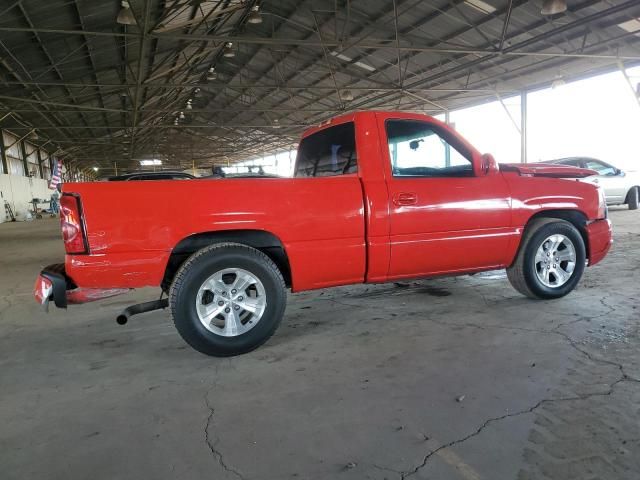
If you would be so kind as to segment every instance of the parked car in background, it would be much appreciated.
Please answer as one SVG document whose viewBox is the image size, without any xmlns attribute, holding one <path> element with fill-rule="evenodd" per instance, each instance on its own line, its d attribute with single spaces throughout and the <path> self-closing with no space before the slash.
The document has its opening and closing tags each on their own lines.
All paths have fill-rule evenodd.
<svg viewBox="0 0 640 480">
<path fill-rule="evenodd" d="M 542 163 L 549 163 L 574 166 L 597 171 L 598 175 L 588 177 L 583 179 L 583 181 L 599 185 L 604 189 L 606 200 L 608 205 L 617 205 L 626 204 L 630 210 L 634 210 L 638 208 L 639 204 L 640 190 L 640 175 L 633 172 L 626 172 L 600 160 L 587 157 L 572 157 L 548 161 Z"/>
</svg>

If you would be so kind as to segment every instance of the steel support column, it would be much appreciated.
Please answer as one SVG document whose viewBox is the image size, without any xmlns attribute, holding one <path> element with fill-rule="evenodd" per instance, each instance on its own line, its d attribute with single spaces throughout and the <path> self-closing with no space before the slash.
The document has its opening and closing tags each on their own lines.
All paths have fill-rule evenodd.
<svg viewBox="0 0 640 480">
<path fill-rule="evenodd" d="M 629 76 L 626 70 L 626 66 L 624 64 L 621 60 L 618 60 L 618 64 L 619 68 L 631 91 L 639 106 L 640 106 L 640 91 L 639 91 L 635 88 L 634 87 L 630 77 Z"/>
<path fill-rule="evenodd" d="M 22 159 L 24 168 L 25 176 L 29 177 L 28 163 L 26 149 L 24 140 L 24 136 L 19 142 L 20 142 L 20 147 L 22 154 Z"/>
<path fill-rule="evenodd" d="M 2 164 L 3 172 L 4 173 L 9 175 L 8 164 L 6 157 L 5 146 L 4 141 L 3 132 L 4 131 L 0 130 L 0 159 Z"/>
<path fill-rule="evenodd" d="M 445 166 L 448 167 L 451 165 L 450 152 L 450 147 L 447 142 L 445 146 Z M 450 111 L 446 109 L 445 114 L 445 123 L 450 126 Z"/>
<path fill-rule="evenodd" d="M 44 173 L 42 163 L 42 157 L 40 148 L 37 148 L 37 158 L 40 176 L 41 179 L 44 179 Z"/>
<path fill-rule="evenodd" d="M 520 135 L 521 133 L 521 163 L 527 163 L 527 136 L 528 132 L 527 117 L 527 92 L 523 91 L 520 96 L 521 100 L 520 104 L 521 110 Z"/>
</svg>

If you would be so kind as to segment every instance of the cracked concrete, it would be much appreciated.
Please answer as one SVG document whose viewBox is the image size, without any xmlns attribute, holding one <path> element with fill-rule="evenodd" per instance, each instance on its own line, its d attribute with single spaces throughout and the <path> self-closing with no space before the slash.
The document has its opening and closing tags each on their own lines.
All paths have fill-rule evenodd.
<svg viewBox="0 0 640 480">
<path fill-rule="evenodd" d="M 292 295 L 281 329 L 263 348 L 242 357 L 219 359 L 204 357 L 185 346 L 174 330 L 167 311 L 139 316 L 122 328 L 115 324 L 115 314 L 127 304 L 156 297 L 156 290 L 143 290 L 94 304 L 41 314 L 29 292 L 38 268 L 63 256 L 54 221 L 0 225 L 0 456 L 3 479 L 139 479 L 213 478 L 218 479 L 486 479 L 637 479 L 640 475 L 640 365 L 639 346 L 640 215 L 623 209 L 612 209 L 617 244 L 603 264 L 588 269 L 579 290 L 559 301 L 532 302 L 513 292 L 501 271 L 457 278 L 350 287 Z"/>
</svg>

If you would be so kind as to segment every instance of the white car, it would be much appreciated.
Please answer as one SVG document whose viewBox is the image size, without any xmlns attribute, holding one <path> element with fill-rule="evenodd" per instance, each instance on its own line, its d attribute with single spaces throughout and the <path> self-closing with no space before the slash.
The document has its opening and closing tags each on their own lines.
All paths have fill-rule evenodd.
<svg viewBox="0 0 640 480">
<path fill-rule="evenodd" d="M 638 209 L 640 192 L 640 174 L 633 172 L 625 172 L 603 161 L 586 157 L 571 157 L 545 162 L 543 163 L 551 163 L 575 166 L 597 171 L 598 175 L 584 178 L 583 180 L 600 186 L 604 189 L 606 200 L 608 205 L 619 205 L 626 204 L 630 210 Z"/>
</svg>

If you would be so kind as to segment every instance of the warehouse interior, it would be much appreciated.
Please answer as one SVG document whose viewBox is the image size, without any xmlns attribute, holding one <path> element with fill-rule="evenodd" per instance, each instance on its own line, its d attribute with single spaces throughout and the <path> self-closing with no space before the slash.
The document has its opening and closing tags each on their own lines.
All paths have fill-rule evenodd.
<svg viewBox="0 0 640 480">
<path fill-rule="evenodd" d="M 640 126 L 640 2 L 611 0 L 523 1 L 512 0 L 125 0 L 7 0 L 0 5 L 0 292 L 0 462 L 4 479 L 68 478 L 367 479 L 634 479 L 640 477 L 640 392 L 639 319 L 640 216 L 625 204 L 609 207 L 615 241 L 606 259 L 587 270 L 577 290 L 564 298 L 534 303 L 511 289 L 503 270 L 464 276 L 348 286 L 290 294 L 282 326 L 265 345 L 248 354 L 226 358 L 207 357 L 188 348 L 175 331 L 168 309 L 137 316 L 123 327 L 114 319 L 129 304 L 156 299 L 159 289 L 144 288 L 98 302 L 45 311 L 33 300 L 32 285 L 41 269 L 64 258 L 59 219 L 51 209 L 52 183 L 101 182 L 129 173 L 172 171 L 201 177 L 259 171 L 290 177 L 301 133 L 336 116 L 353 111 L 402 111 L 434 116 L 496 155 L 498 162 L 530 163 L 572 154 L 581 134 L 541 138 L 534 123 L 552 123 L 564 113 L 561 100 L 574 84 L 611 75 L 629 116 L 611 117 L 621 105 L 594 98 L 585 122 L 611 126 L 599 140 L 585 130 L 582 143 L 599 142 L 602 150 L 574 152 L 589 157 L 618 146 L 625 159 L 607 158 L 631 179 L 640 166 L 637 131 Z M 491 120 L 464 122 L 461 111 L 492 108 Z M 533 113 L 539 91 L 556 95 L 540 116 Z"/>
</svg>

